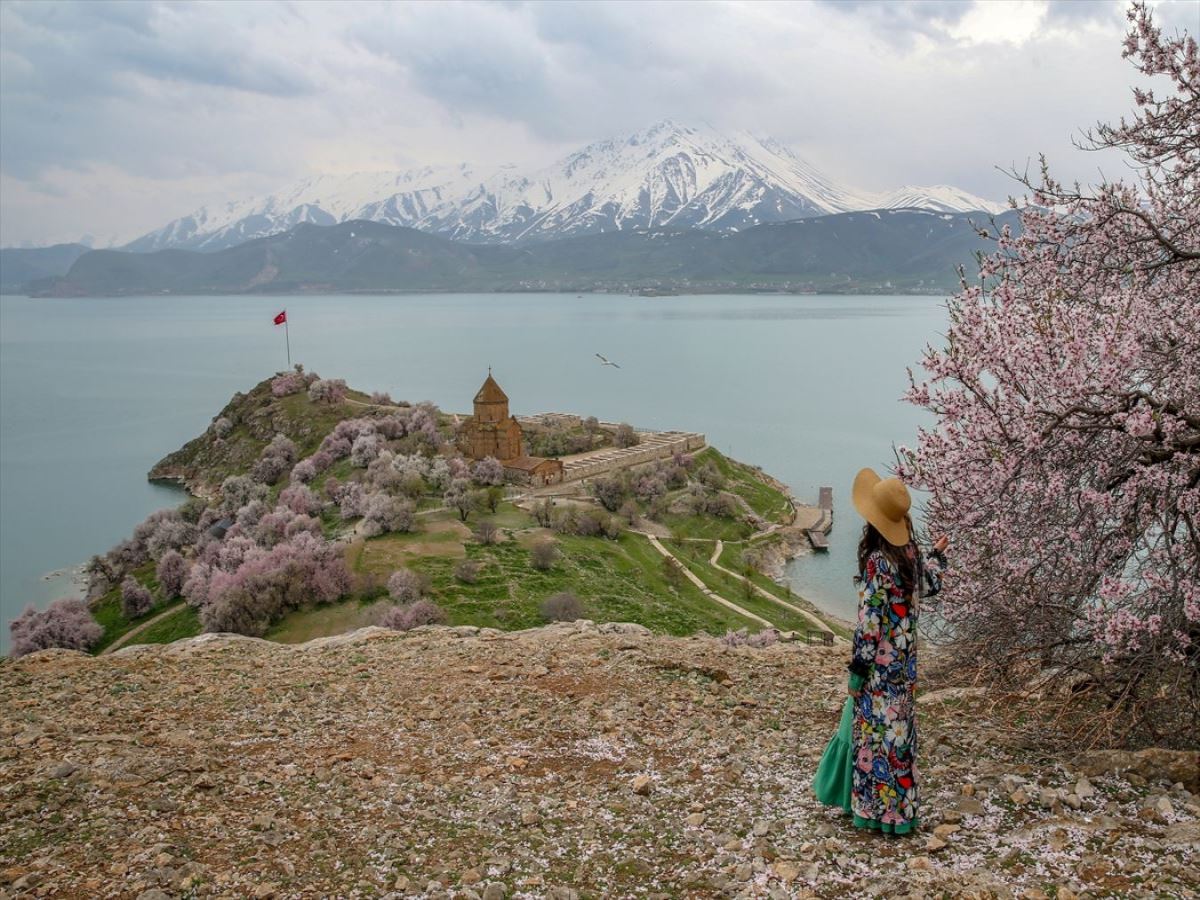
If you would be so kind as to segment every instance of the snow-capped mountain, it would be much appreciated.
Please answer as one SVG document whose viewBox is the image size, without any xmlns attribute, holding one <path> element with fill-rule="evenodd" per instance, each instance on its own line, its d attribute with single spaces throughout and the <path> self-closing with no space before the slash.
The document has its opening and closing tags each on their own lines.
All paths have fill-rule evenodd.
<svg viewBox="0 0 1200 900">
<path fill-rule="evenodd" d="M 510 166 L 482 172 L 466 165 L 401 172 L 317 176 L 299 182 L 273 195 L 198 210 L 132 242 L 126 249 L 148 251 L 172 247 L 217 250 L 290 228 L 302 222 L 326 225 L 359 218 L 407 227 L 466 241 L 504 243 L 630 229 L 691 227 L 724 231 L 740 230 L 760 224 L 866 209 L 917 207 L 943 212 L 1000 211 L 1005 207 L 949 186 L 907 187 L 879 194 L 855 190 L 832 181 L 778 142 L 741 132 L 724 134 L 706 126 L 686 126 L 667 121 L 625 138 L 598 141 L 545 168 L 524 172 Z"/>
</svg>

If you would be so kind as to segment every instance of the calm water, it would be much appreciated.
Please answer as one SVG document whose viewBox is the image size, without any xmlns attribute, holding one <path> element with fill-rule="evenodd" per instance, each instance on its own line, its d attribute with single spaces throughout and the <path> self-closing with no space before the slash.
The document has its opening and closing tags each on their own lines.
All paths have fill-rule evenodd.
<svg viewBox="0 0 1200 900">
<path fill-rule="evenodd" d="M 823 483 L 834 486 L 835 520 L 831 553 L 793 564 L 794 588 L 834 613 L 849 616 L 856 602 L 850 583 L 857 520 L 847 497 L 852 476 L 862 465 L 887 466 L 893 443 L 911 442 L 920 413 L 897 400 L 906 385 L 905 368 L 944 327 L 944 307 L 936 298 L 723 296 L 647 298 L 559 295 L 432 295 L 268 298 L 171 297 L 65 300 L 0 297 L 0 618 L 7 647 L 7 623 L 29 602 L 41 604 L 65 592 L 63 583 L 42 577 L 111 547 L 151 510 L 181 501 L 179 492 L 146 483 L 145 473 L 155 461 L 204 429 L 232 394 L 285 367 L 284 332 L 270 321 L 281 306 L 289 309 L 293 360 L 364 390 L 388 390 L 396 399 L 431 400 L 446 410 L 465 411 L 490 365 L 511 399 L 513 412 L 570 411 L 641 425 L 702 431 L 717 448 L 768 469 L 810 503 Z M 600 368 L 596 351 L 619 363 L 622 369 Z"/>
</svg>

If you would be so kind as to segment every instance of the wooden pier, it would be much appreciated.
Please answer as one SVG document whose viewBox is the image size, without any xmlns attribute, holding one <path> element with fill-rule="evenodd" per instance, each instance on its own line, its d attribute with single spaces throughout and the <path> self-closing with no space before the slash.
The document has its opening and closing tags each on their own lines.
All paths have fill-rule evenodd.
<svg viewBox="0 0 1200 900">
<path fill-rule="evenodd" d="M 832 528 L 833 514 L 833 498 L 832 487 L 824 486 L 819 489 L 818 508 L 821 514 L 820 518 L 815 526 L 807 530 L 807 534 L 813 550 L 819 552 L 827 552 L 829 548 L 828 535 Z"/>
</svg>

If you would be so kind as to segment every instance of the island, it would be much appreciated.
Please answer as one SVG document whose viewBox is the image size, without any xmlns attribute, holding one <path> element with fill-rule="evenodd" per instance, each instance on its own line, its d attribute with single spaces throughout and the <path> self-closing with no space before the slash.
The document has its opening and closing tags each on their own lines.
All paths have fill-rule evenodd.
<svg viewBox="0 0 1200 900">
<path fill-rule="evenodd" d="M 516 631 L 555 621 L 629 622 L 670 636 L 709 633 L 736 643 L 786 640 L 831 643 L 847 634 L 845 624 L 823 614 L 783 583 L 784 565 L 830 525 L 827 512 L 794 500 L 787 487 L 760 469 L 731 459 L 710 446 L 700 432 L 642 429 L 561 411 L 513 415 L 509 398 L 489 369 L 467 415 L 365 393 L 297 366 L 234 396 L 201 434 L 153 466 L 149 478 L 179 483 L 191 496 L 180 508 L 155 512 L 125 541 L 87 563 L 87 604 L 102 632 L 88 649 L 105 653 L 132 644 L 165 643 L 207 631 L 232 632 L 293 644 L 380 624 L 404 630 L 437 623 Z"/>
</svg>

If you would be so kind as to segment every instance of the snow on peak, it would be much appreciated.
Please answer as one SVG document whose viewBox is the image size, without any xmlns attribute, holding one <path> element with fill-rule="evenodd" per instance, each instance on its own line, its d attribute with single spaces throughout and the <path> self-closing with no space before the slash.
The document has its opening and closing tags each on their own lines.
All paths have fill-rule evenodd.
<svg viewBox="0 0 1200 900">
<path fill-rule="evenodd" d="M 628 229 L 696 227 L 730 232 L 761 224 L 855 210 L 917 207 L 943 212 L 976 210 L 999 211 L 1004 208 L 950 186 L 906 187 L 876 195 L 837 184 L 775 139 L 746 132 L 722 132 L 707 124 L 684 124 L 666 119 L 630 135 L 596 141 L 547 166 L 530 170 L 508 165 L 480 171 L 466 164 L 419 168 L 408 171 L 318 175 L 303 179 L 273 194 L 200 209 L 132 242 L 128 249 L 153 250 L 171 246 L 215 250 L 306 223 L 325 224 L 361 219 L 411 227 L 457 239 L 484 242 L 506 242 Z"/>
</svg>

